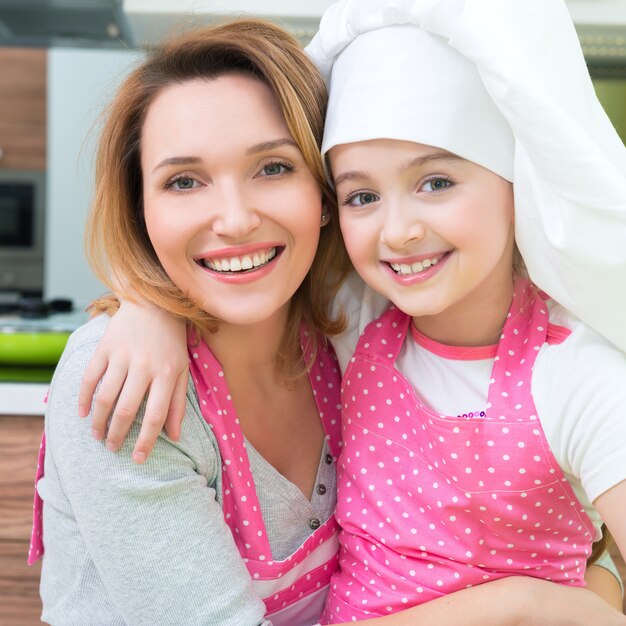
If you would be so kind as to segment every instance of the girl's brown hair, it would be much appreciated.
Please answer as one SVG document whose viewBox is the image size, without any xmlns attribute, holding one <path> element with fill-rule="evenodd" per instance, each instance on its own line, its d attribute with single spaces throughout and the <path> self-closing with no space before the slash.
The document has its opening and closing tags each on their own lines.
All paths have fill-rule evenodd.
<svg viewBox="0 0 626 626">
<path fill-rule="evenodd" d="M 270 22 L 254 19 L 241 19 L 192 31 L 172 39 L 151 52 L 148 58 L 125 80 L 108 109 L 97 156 L 95 192 L 86 232 L 87 255 L 94 270 L 101 280 L 120 295 L 131 300 L 138 296 L 185 320 L 204 332 L 216 332 L 219 321 L 202 310 L 174 285 L 163 269 L 151 244 L 144 222 L 140 157 L 142 130 L 148 109 L 158 94 L 168 86 L 200 78 L 210 80 L 229 73 L 246 73 L 264 82 L 272 91 L 289 129 L 309 168 L 322 190 L 324 205 L 334 218 L 322 230 L 318 249 L 311 269 L 292 299 L 288 326 L 283 341 L 282 357 L 286 365 L 299 351 L 299 329 L 302 323 L 310 330 L 332 335 L 342 331 L 343 321 L 329 318 L 331 302 L 349 266 L 339 231 L 335 198 L 326 181 L 320 151 L 327 95 L 323 80 L 296 40 L 282 29 Z M 96 309 L 107 309 L 106 303 L 102 302 Z"/>
</svg>

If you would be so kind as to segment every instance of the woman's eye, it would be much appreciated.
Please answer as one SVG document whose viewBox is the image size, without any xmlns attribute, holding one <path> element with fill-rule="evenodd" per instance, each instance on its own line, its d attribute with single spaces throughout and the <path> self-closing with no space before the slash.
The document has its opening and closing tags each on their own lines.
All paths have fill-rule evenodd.
<svg viewBox="0 0 626 626">
<path fill-rule="evenodd" d="M 262 176 L 275 176 L 283 174 L 289 172 L 292 168 L 287 165 L 283 163 L 277 162 L 269 163 L 262 167 Z"/>
<path fill-rule="evenodd" d="M 452 185 L 452 181 L 447 178 L 439 177 L 437 178 L 433 178 L 425 182 L 423 186 L 422 185 L 422 190 L 429 192 L 437 192 L 442 191 L 446 189 Z"/>
<path fill-rule="evenodd" d="M 169 181 L 165 187 L 173 189 L 177 191 L 184 191 L 192 189 L 200 185 L 199 184 L 198 181 L 188 176 L 181 176 Z"/>
<path fill-rule="evenodd" d="M 372 192 L 359 192 L 348 197 L 344 203 L 353 206 L 364 206 L 375 202 L 379 200 L 378 195 Z"/>
</svg>

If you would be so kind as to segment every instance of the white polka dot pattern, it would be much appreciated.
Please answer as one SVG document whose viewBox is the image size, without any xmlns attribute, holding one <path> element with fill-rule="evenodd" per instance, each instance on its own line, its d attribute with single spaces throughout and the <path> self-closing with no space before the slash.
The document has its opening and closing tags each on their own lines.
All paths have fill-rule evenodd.
<svg viewBox="0 0 626 626">
<path fill-rule="evenodd" d="M 338 520 L 341 526 L 340 572 L 333 577 L 324 621 L 332 623 L 388 614 L 465 587 L 512 574 L 525 574 L 574 585 L 581 585 L 593 535 L 591 523 L 549 449 L 535 410 L 530 388 L 531 372 L 539 347 L 545 342 L 548 325 L 547 308 L 527 283 L 517 283 L 515 295 L 497 351 L 485 414 L 466 418 L 438 415 L 425 406 L 394 364 L 410 324 L 410 318 L 393 307 L 366 328 L 345 376 L 342 389 L 344 445 L 338 467 Z"/>
<path fill-rule="evenodd" d="M 194 346 L 192 341 L 189 349 L 191 374 L 199 397 L 202 414 L 216 436 L 222 460 L 222 503 L 225 519 L 231 530 L 236 544 L 253 579 L 265 591 L 261 594 L 265 602 L 268 616 L 287 607 L 328 586 L 332 572 L 336 569 L 338 560 L 337 523 L 334 516 L 314 531 L 297 551 L 282 561 L 273 560 L 242 432 L 222 368 L 204 342 Z M 340 375 L 336 357 L 320 337 L 318 350 L 309 373 L 309 377 L 330 450 L 336 461 L 340 447 Z M 303 353 L 308 362 L 311 355 L 307 332 L 300 333 Z M 320 554 L 325 555 L 320 563 Z"/>
<path fill-rule="evenodd" d="M 43 533 L 43 502 L 37 490 L 37 482 L 43 477 L 44 473 L 45 452 L 46 448 L 45 431 L 43 431 L 38 454 L 38 459 L 35 477 L 33 508 L 33 519 L 27 563 L 28 565 L 32 565 L 38 560 L 43 557 L 44 552 Z M 47 403 L 48 400 L 49 388 L 43 399 L 43 404 Z"/>
<path fill-rule="evenodd" d="M 34 498 L 33 507 L 33 522 L 27 561 L 28 565 L 32 565 L 43 556 L 44 552 L 43 533 L 43 502 L 38 493 L 37 488 L 37 483 L 44 474 L 45 448 L 45 432 L 43 432 L 38 455 L 38 459 L 35 480 Z"/>
</svg>

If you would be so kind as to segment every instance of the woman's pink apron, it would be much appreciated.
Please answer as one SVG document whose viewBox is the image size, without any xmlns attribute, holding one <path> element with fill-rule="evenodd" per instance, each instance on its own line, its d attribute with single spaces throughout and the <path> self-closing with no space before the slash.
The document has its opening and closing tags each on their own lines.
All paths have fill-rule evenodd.
<svg viewBox="0 0 626 626">
<path fill-rule="evenodd" d="M 265 603 L 268 617 L 275 626 L 290 626 L 312 624 L 318 621 L 327 595 L 330 578 L 338 564 L 338 526 L 334 516 L 319 526 L 297 550 L 285 560 L 273 561 L 244 441 L 222 369 L 205 344 L 189 348 L 192 376 L 196 387 L 203 415 L 216 437 L 223 462 L 222 471 L 222 497 L 224 516 L 252 578 L 255 589 Z M 339 368 L 334 354 L 325 349 L 320 338 L 318 353 L 310 371 L 309 376 L 333 461 L 336 462 L 340 447 L 340 405 L 339 400 L 340 378 Z M 42 515 L 43 503 L 35 488 L 33 527 L 28 558 L 29 565 L 42 557 L 44 553 Z M 45 451 L 45 435 L 40 450 L 35 485 L 43 475 Z M 303 332 L 303 347 L 308 336 Z"/>
<path fill-rule="evenodd" d="M 267 611 L 266 616 L 276 626 L 292 626 L 317 623 L 326 599 L 331 575 L 338 566 L 338 526 L 334 516 L 318 527 L 298 549 L 285 560 L 277 561 L 273 559 L 257 495 L 244 440 L 222 369 L 206 345 L 202 344 L 190 348 L 191 371 L 198 395 L 203 415 L 217 439 L 222 459 L 222 505 L 225 519 L 231 530 L 237 546 L 252 578 L 255 590 L 265 603 Z M 320 338 L 320 347 L 309 376 L 330 451 L 336 461 L 340 445 L 340 408 L 339 399 L 340 375 L 336 357 L 324 348 Z M 303 353 L 307 355 L 305 348 L 307 336 L 303 333 Z"/>
<path fill-rule="evenodd" d="M 586 562 L 595 530 L 551 452 L 537 416 L 531 393 L 532 369 L 540 347 L 553 336 L 562 340 L 564 332 L 550 332 L 546 304 L 526 282 L 519 282 L 495 358 L 486 407 L 466 417 L 440 415 L 425 406 L 395 364 L 412 319 L 394 307 L 366 328 L 346 373 L 342 388 L 344 444 L 338 467 L 338 493 L 337 518 L 341 526 L 340 572 L 333 578 L 324 622 L 337 622 L 389 614 L 472 585 L 511 575 L 528 575 L 573 585 L 582 585 Z"/>
</svg>

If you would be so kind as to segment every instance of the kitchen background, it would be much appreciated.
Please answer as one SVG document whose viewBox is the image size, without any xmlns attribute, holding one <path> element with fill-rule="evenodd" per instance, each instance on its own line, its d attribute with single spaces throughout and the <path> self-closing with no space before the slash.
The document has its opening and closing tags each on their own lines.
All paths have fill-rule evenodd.
<svg viewBox="0 0 626 626">
<path fill-rule="evenodd" d="M 39 624 L 38 567 L 27 569 L 24 563 L 30 520 L 33 469 L 42 426 L 43 400 L 48 379 L 69 332 L 85 318 L 84 307 L 105 289 L 90 271 L 83 252 L 82 235 L 92 189 L 93 156 L 99 128 L 99 116 L 118 83 L 142 56 L 145 48 L 167 34 L 229 15 L 250 13 L 274 19 L 287 26 L 305 44 L 314 33 L 322 13 L 332 0 L 57 0 L 0 0 L 0 626 Z M 567 0 L 599 98 L 621 137 L 626 143 L 626 0 Z M 17 189 L 32 191 L 32 199 L 26 192 L 18 199 Z"/>
</svg>

